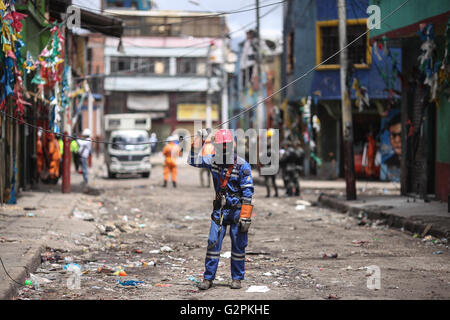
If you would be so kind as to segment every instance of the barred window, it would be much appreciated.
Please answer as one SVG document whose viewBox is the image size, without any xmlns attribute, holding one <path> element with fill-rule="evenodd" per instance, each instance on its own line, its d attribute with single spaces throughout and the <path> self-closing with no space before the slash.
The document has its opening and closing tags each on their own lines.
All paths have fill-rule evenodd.
<svg viewBox="0 0 450 320">
<path fill-rule="evenodd" d="M 332 22 L 326 22 L 322 25 L 319 24 L 317 30 L 318 52 L 316 53 L 318 57 L 317 62 L 318 63 L 322 62 L 331 56 L 334 56 L 324 63 L 323 67 L 333 66 L 339 69 L 340 55 L 333 55 L 340 50 L 339 41 L 339 32 L 337 22 Z M 350 43 L 359 37 L 360 38 L 347 48 L 347 53 L 348 61 L 357 67 L 362 67 L 371 63 L 370 50 L 368 50 L 368 41 L 367 34 L 361 37 L 360 36 L 368 29 L 365 22 L 356 24 L 354 23 L 347 25 L 347 43 Z"/>
</svg>

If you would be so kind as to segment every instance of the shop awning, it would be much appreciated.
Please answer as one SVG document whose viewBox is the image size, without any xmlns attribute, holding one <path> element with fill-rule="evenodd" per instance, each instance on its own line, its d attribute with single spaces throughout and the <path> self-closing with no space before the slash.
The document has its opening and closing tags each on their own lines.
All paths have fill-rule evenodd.
<svg viewBox="0 0 450 320">
<path fill-rule="evenodd" d="M 81 28 L 89 30 L 93 32 L 100 33 L 109 36 L 114 37 L 121 38 L 123 33 L 123 21 L 115 17 L 108 16 L 106 13 L 102 14 L 94 12 L 80 8 L 81 20 Z M 66 14 L 68 8 L 71 4 L 71 0 L 53 0 L 49 2 L 49 11 L 52 18 L 60 20 L 61 18 L 61 14 Z"/>
<path fill-rule="evenodd" d="M 153 95 L 145 94 L 141 94 L 131 93 L 133 94 L 128 94 L 127 99 L 127 108 L 131 110 L 138 111 L 165 111 L 169 110 L 169 98 L 167 94 Z"/>
</svg>

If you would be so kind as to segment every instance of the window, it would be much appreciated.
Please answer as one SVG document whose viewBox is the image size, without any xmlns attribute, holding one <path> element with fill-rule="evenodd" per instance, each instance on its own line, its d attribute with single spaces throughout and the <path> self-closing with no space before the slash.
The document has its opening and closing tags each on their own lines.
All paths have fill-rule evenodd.
<svg viewBox="0 0 450 320">
<path fill-rule="evenodd" d="M 338 22 L 336 19 L 331 21 L 322 21 L 316 23 L 316 63 L 319 64 L 340 50 L 339 43 Z M 371 54 L 368 35 L 366 33 L 348 48 L 347 53 L 348 61 L 353 64 L 355 68 L 368 68 L 371 63 Z M 362 34 L 367 31 L 366 19 L 354 19 L 352 20 L 347 20 L 347 43 L 352 42 Z M 320 69 L 339 69 L 339 55 L 335 55 L 325 63 L 317 68 Z"/>
<path fill-rule="evenodd" d="M 156 74 L 160 75 L 169 74 L 169 58 L 139 57 L 111 57 L 111 73 L 113 74 L 118 72 L 125 75 L 134 74 Z"/>
<path fill-rule="evenodd" d="M 177 72 L 178 74 L 187 75 L 191 75 L 198 74 L 197 65 L 197 61 L 200 59 L 194 58 L 178 58 L 177 61 Z"/>
</svg>

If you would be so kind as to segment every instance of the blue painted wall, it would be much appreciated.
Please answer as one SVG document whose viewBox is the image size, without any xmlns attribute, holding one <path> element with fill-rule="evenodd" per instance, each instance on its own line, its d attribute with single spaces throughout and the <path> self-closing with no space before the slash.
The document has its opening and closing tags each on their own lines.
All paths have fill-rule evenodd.
<svg viewBox="0 0 450 320">
<path fill-rule="evenodd" d="M 294 0 L 290 2 L 283 30 L 285 51 L 283 55 L 284 69 L 286 65 L 287 53 L 286 47 L 289 33 L 294 30 L 294 49 L 295 61 L 294 72 L 290 75 L 283 72 L 283 85 L 287 84 L 308 72 L 316 63 L 316 21 L 338 20 L 337 11 L 337 0 L 319 0 L 315 1 L 305 0 Z M 369 99 L 384 99 L 388 97 L 387 87 L 400 91 L 401 84 L 399 78 L 395 79 L 393 86 L 387 84 L 381 74 L 391 76 L 392 64 L 392 55 L 397 61 L 397 67 L 401 72 L 401 49 L 391 48 L 391 56 L 385 56 L 382 50 L 378 50 L 378 56 L 372 49 L 372 63 L 369 69 L 355 69 L 355 75 L 361 85 L 368 88 Z M 318 100 L 340 100 L 340 85 L 339 70 L 321 70 L 312 72 L 288 88 L 285 93 L 285 97 L 290 101 L 298 102 L 301 98 L 312 94 L 315 90 L 320 90 L 322 95 Z M 367 18 L 366 10 L 369 0 L 346 0 L 347 19 Z M 352 89 L 352 96 L 354 99 L 354 93 Z"/>
</svg>

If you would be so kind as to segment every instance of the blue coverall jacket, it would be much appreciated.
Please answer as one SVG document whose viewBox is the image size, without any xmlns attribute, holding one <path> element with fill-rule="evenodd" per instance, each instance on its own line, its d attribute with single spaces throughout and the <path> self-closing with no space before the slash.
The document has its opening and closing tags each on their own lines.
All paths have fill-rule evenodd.
<svg viewBox="0 0 450 320">
<path fill-rule="evenodd" d="M 240 204 L 245 203 L 251 204 L 254 189 L 251 168 L 248 162 L 241 158 L 235 155 L 235 164 L 231 173 L 226 189 L 226 203 L 224 211 L 223 224 L 220 229 L 218 222 L 220 219 L 221 210 L 213 210 L 210 230 L 208 240 L 208 247 L 206 255 L 204 279 L 209 280 L 214 280 L 219 261 L 223 239 L 226 233 L 227 226 L 230 225 L 230 235 L 232 244 L 231 261 L 231 272 L 233 280 L 243 280 L 245 272 L 245 249 L 248 243 L 248 233 L 244 233 L 239 231 Z M 213 182 L 216 193 L 220 192 L 221 187 L 221 183 L 225 178 L 229 165 L 215 164 L 215 155 L 208 155 L 203 157 L 192 150 L 187 162 L 193 166 L 199 168 L 205 168 L 209 169 L 213 178 Z"/>
</svg>

